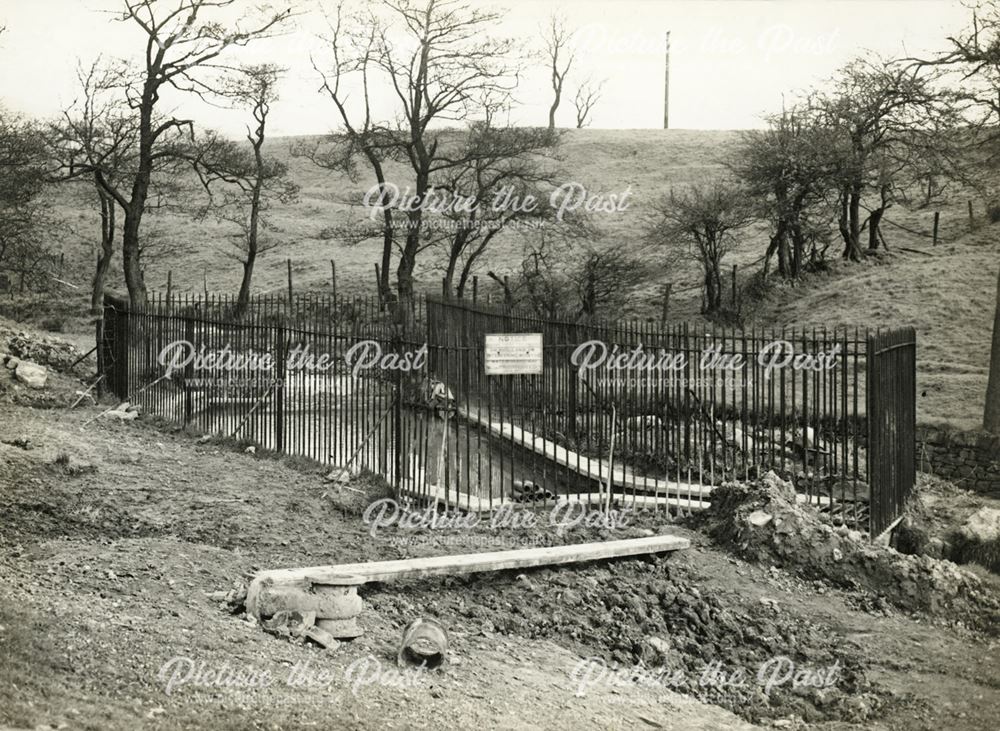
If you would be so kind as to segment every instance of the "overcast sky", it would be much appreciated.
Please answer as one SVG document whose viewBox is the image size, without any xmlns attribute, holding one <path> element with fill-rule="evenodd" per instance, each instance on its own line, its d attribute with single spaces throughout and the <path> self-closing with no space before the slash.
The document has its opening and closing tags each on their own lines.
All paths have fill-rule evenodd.
<svg viewBox="0 0 1000 731">
<path fill-rule="evenodd" d="M 671 31 L 671 128 L 728 129 L 761 126 L 761 114 L 781 108 L 782 99 L 827 77 L 852 56 L 869 51 L 889 56 L 941 50 L 946 35 L 955 33 L 969 22 L 969 12 L 956 0 L 576 0 L 567 3 L 550 0 L 469 0 L 471 4 L 507 8 L 506 19 L 497 32 L 524 40 L 524 48 L 537 43 L 540 22 L 554 10 L 561 10 L 576 30 L 579 58 L 575 76 L 568 77 L 569 97 L 583 75 L 607 80 L 604 98 L 593 114 L 593 128 L 662 128 L 665 33 Z M 107 11 L 120 7 L 118 0 L 0 0 L 0 24 L 8 27 L 0 39 L 0 99 L 5 106 L 31 116 L 52 116 L 75 97 L 77 60 L 89 63 L 96 55 L 137 57 L 144 40 L 137 26 L 112 22 Z M 270 123 L 274 135 L 324 133 L 333 127 L 333 109 L 316 91 L 319 83 L 308 56 L 311 51 L 322 57 L 321 20 L 313 0 L 292 0 L 302 12 L 292 33 L 237 52 L 244 62 L 277 62 L 289 69 L 282 88 L 282 102 L 274 108 Z M 518 122 L 545 125 L 549 98 L 547 78 L 542 71 L 526 76 L 518 91 L 522 104 Z M 172 101 L 201 124 L 235 135 L 243 128 L 240 116 L 187 101 Z M 558 122 L 570 127 L 573 112 L 567 99 Z"/>
</svg>

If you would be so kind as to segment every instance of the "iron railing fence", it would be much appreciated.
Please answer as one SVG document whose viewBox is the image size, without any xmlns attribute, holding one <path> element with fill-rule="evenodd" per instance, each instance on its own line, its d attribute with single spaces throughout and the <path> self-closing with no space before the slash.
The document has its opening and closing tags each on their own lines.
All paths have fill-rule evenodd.
<svg viewBox="0 0 1000 731">
<path fill-rule="evenodd" d="M 234 317 L 232 297 L 154 297 L 140 311 L 111 296 L 106 300 L 104 354 L 110 390 L 171 421 L 354 470 L 367 469 L 382 475 L 405 497 L 488 512 L 512 501 L 546 505 L 562 500 L 678 511 L 703 509 L 723 481 L 752 479 L 771 469 L 794 482 L 800 498 L 852 527 L 880 532 L 899 514 L 914 480 L 915 340 L 912 329 L 874 333 L 853 329 L 732 329 L 646 322 L 587 322 L 541 318 L 503 306 L 432 296 L 421 298 L 403 312 L 371 298 L 255 298 L 241 317 Z M 486 376 L 484 346 L 486 334 L 538 332 L 544 337 L 541 374 Z"/>
</svg>

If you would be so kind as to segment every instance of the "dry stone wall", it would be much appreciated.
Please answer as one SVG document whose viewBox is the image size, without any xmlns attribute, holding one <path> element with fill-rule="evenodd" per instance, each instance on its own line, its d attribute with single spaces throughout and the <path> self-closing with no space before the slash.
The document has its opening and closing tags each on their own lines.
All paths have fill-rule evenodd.
<svg viewBox="0 0 1000 731">
<path fill-rule="evenodd" d="M 917 434 L 918 444 L 917 456 L 919 469 L 949 480 L 962 488 L 975 491 L 1000 500 L 1000 436 L 982 432 L 964 432 L 932 427 L 920 427 Z"/>
</svg>

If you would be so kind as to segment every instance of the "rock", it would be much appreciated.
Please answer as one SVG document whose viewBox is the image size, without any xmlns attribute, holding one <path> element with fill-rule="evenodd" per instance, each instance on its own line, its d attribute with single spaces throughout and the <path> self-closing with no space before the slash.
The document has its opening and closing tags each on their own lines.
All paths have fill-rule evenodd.
<svg viewBox="0 0 1000 731">
<path fill-rule="evenodd" d="M 934 536 L 933 538 L 929 539 L 924 549 L 926 554 L 927 555 L 934 558 L 943 558 L 945 554 L 945 545 L 943 540 Z"/>
<path fill-rule="evenodd" d="M 350 471 L 346 468 L 335 468 L 324 478 L 326 482 L 339 482 L 343 483 L 348 481 L 350 478 Z"/>
<path fill-rule="evenodd" d="M 140 414 L 142 410 L 141 404 L 131 404 L 124 410 L 128 412 L 133 412 L 137 414 Z"/>
<path fill-rule="evenodd" d="M 777 495 L 785 498 L 791 502 L 795 500 L 796 496 L 794 487 L 791 483 L 781 479 L 774 471 L 770 471 L 760 480 L 767 489 Z"/>
<path fill-rule="evenodd" d="M 971 541 L 977 541 L 983 543 L 1000 540 L 1000 509 L 984 507 L 972 515 L 961 528 L 960 532 L 963 537 Z"/>
<path fill-rule="evenodd" d="M 667 656 L 670 652 L 671 646 L 668 640 L 653 636 L 646 637 L 646 642 L 662 655 Z"/>
<path fill-rule="evenodd" d="M 338 648 L 341 643 L 328 631 L 320 627 L 314 625 L 307 628 L 304 634 L 306 638 L 327 649 L 332 650 Z"/>
<path fill-rule="evenodd" d="M 15 375 L 17 379 L 31 388 L 40 389 L 45 387 L 47 379 L 47 372 L 44 367 L 24 361 L 20 361 L 16 367 L 15 371 Z"/>
<path fill-rule="evenodd" d="M 122 421 L 131 421 L 136 419 L 139 414 L 134 411 L 127 411 L 114 409 L 106 412 L 102 415 L 104 418 L 115 419 Z"/>
<path fill-rule="evenodd" d="M 264 630 L 278 636 L 297 638 L 305 636 L 308 631 L 315 626 L 316 618 L 316 613 L 312 611 L 301 612 L 297 611 L 279 611 L 268 619 L 262 621 L 261 625 Z"/>
<path fill-rule="evenodd" d="M 5 367 L 12 370 L 17 368 L 20 363 L 19 359 L 13 356 L 8 356 L 5 362 Z"/>
<path fill-rule="evenodd" d="M 254 455 L 256 452 L 256 447 L 252 445 L 247 447 L 244 451 L 247 455 L 248 454 Z"/>
<path fill-rule="evenodd" d="M 833 555 L 833 560 L 837 562 L 841 561 L 843 558 L 843 553 L 838 548 L 834 548 L 832 553 Z"/>
<path fill-rule="evenodd" d="M 748 515 L 747 522 L 754 527 L 763 527 L 772 521 L 773 517 L 767 512 L 761 510 L 757 510 Z"/>
</svg>

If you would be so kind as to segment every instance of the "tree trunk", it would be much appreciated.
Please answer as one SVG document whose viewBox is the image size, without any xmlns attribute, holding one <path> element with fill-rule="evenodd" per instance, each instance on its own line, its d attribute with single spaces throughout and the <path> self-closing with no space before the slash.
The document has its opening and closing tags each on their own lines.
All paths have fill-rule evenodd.
<svg viewBox="0 0 1000 731">
<path fill-rule="evenodd" d="M 99 187 L 98 194 L 101 206 L 101 250 L 98 254 L 97 263 L 92 284 L 91 312 L 94 317 L 95 327 L 95 339 L 97 362 L 97 373 L 102 376 L 105 372 L 104 351 L 102 344 L 104 337 L 104 295 L 107 277 L 114 251 L 116 201 Z M 98 394 L 104 394 L 106 384 L 100 383 L 98 387 Z"/>
<path fill-rule="evenodd" d="M 787 232 L 783 229 L 777 245 L 778 257 L 778 266 L 780 275 L 786 279 L 790 274 L 788 245 Z"/>
<path fill-rule="evenodd" d="M 792 278 L 797 278 L 801 275 L 805 242 L 805 237 L 802 232 L 801 226 L 797 222 L 791 227 L 792 249 L 791 264 Z"/>
<path fill-rule="evenodd" d="M 248 310 L 252 279 L 256 256 L 256 249 L 248 251 L 247 258 L 243 264 L 243 274 L 240 289 L 237 298 L 236 306 L 233 314 L 234 320 L 241 320 Z"/>
<path fill-rule="evenodd" d="M 838 228 L 844 242 L 845 246 L 843 257 L 848 258 L 851 245 L 850 230 L 848 223 L 849 219 L 848 210 L 848 201 L 849 195 L 847 191 L 843 190 L 840 195 L 839 204 Z"/>
<path fill-rule="evenodd" d="M 991 352 L 990 366 L 984 415 L 984 430 L 1000 435 L 1000 274 L 998 274 L 997 293 Z"/>
<path fill-rule="evenodd" d="M 714 313 L 719 310 L 721 303 L 721 293 L 720 278 L 717 270 L 713 272 L 713 268 L 710 264 L 706 269 L 705 274 L 705 288 L 703 308 L 703 314 L 709 314 Z"/>
<path fill-rule="evenodd" d="M 157 98 L 158 79 L 147 75 L 139 108 L 139 139 L 138 166 L 131 190 L 131 198 L 126 209 L 123 230 L 123 265 L 124 275 L 132 307 L 139 309 L 146 307 L 147 293 L 140 261 L 140 242 L 139 235 L 142 218 L 144 214 L 152 175 L 154 135 L 152 114 Z"/>
<path fill-rule="evenodd" d="M 855 184 L 851 188 L 849 196 L 848 212 L 849 234 L 844 256 L 851 261 L 860 261 L 861 256 L 860 249 L 860 231 L 861 227 L 860 216 L 860 210 L 861 190 L 859 185 Z"/>
<path fill-rule="evenodd" d="M 780 251 L 781 242 L 785 234 L 784 224 L 784 220 L 779 220 L 777 226 L 775 233 L 771 236 L 768 248 L 765 254 L 763 270 L 764 277 L 766 278 L 769 272 L 770 264 L 771 260 L 775 253 Z M 784 273 L 781 269 L 780 253 L 779 255 L 779 271 L 784 277 Z"/>
<path fill-rule="evenodd" d="M 98 254 L 96 267 L 92 283 L 91 314 L 99 318 L 103 316 L 103 300 L 107 275 L 114 251 L 115 221 L 115 201 L 108 195 L 98 188 L 98 195 L 101 206 L 101 250 Z"/>
<path fill-rule="evenodd" d="M 449 295 L 453 292 L 454 281 L 459 259 L 462 253 L 465 248 L 468 236 L 468 230 L 464 226 L 456 232 L 449 250 L 449 256 L 444 279 L 444 284 L 446 291 Z"/>
<path fill-rule="evenodd" d="M 868 251 L 877 251 L 879 248 L 879 225 L 886 208 L 878 208 L 872 211 L 869 220 L 869 232 Z"/>
<path fill-rule="evenodd" d="M 378 286 L 381 301 L 387 301 L 391 300 L 390 272 L 392 252 L 395 238 L 392 209 L 384 205 L 385 201 L 386 180 L 382 164 L 375 150 L 370 147 L 365 147 L 363 152 L 374 170 L 379 189 L 383 194 L 378 201 L 382 204 L 383 231 L 382 256 Z"/>
<path fill-rule="evenodd" d="M 400 303 L 409 303 L 413 301 L 414 295 L 414 285 L 413 274 L 415 266 L 415 255 L 408 246 L 401 255 L 397 269 L 397 290 Z"/>
<path fill-rule="evenodd" d="M 123 230 L 123 271 L 131 305 L 137 309 L 144 308 L 147 300 L 147 293 L 140 262 L 139 235 L 139 228 L 142 214 L 127 210 Z"/>
<path fill-rule="evenodd" d="M 420 249 L 422 230 L 422 204 L 425 199 L 429 185 L 429 162 L 425 161 L 426 155 L 422 153 L 420 167 L 417 171 L 416 180 L 416 198 L 420 203 L 415 210 L 408 211 L 407 218 L 408 225 L 404 247 L 397 269 L 397 290 L 400 303 L 412 303 L 414 299 L 414 275 L 416 256 Z"/>
</svg>

